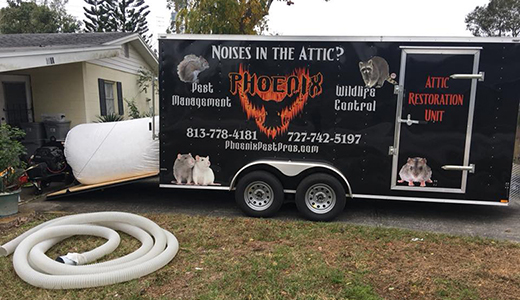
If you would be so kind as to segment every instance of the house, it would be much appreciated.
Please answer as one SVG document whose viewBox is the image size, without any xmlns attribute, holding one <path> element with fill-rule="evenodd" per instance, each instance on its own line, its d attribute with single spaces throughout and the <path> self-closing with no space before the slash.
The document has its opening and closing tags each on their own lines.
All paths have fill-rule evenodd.
<svg viewBox="0 0 520 300">
<path fill-rule="evenodd" d="M 146 92 L 141 92 L 137 82 L 139 70 L 148 70 L 156 74 L 158 69 L 158 61 L 156 55 L 136 33 L 89 33 L 17 34 L 0 35 L 0 122 L 14 125 L 42 121 L 42 115 L 65 115 L 65 119 L 71 120 L 71 126 L 96 121 L 98 117 L 113 113 L 128 116 L 128 106 L 124 100 L 134 100 L 140 112 L 149 112 L 152 105 L 151 88 Z"/>
</svg>

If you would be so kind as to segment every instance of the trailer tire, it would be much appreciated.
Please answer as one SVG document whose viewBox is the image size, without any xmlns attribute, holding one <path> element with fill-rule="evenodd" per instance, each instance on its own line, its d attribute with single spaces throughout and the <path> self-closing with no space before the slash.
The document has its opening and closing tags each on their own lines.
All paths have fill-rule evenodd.
<svg viewBox="0 0 520 300">
<path fill-rule="evenodd" d="M 335 178 L 327 174 L 320 173 L 318 174 L 310 175 L 302 180 L 298 186 L 296 192 L 295 201 L 298 209 L 305 218 L 315 221 L 329 221 L 337 217 L 343 210 L 346 204 L 346 194 L 343 185 Z"/>
<path fill-rule="evenodd" d="M 237 187 L 235 193 L 235 199 L 237 204 L 246 215 L 254 217 L 272 217 L 280 208 L 284 200 L 284 194 L 282 185 L 278 178 L 270 173 L 263 171 L 255 171 L 246 175 L 238 181 Z"/>
</svg>

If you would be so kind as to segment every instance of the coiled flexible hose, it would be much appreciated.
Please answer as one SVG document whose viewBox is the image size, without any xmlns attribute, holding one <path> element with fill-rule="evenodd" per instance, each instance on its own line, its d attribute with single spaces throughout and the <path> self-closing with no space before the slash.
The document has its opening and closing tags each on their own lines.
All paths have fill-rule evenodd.
<svg viewBox="0 0 520 300">
<path fill-rule="evenodd" d="M 175 256 L 179 248 L 178 242 L 174 235 L 147 218 L 129 213 L 117 212 L 99 212 L 67 216 L 51 220 L 35 227 L 0 247 L 0 256 L 7 256 L 14 252 L 13 259 L 14 269 L 20 278 L 30 284 L 39 287 L 49 289 L 73 289 L 103 286 L 127 281 L 147 275 L 167 265 Z M 87 264 L 94 261 L 115 250 L 119 246 L 120 238 L 115 229 L 124 232 L 138 239 L 141 243 L 141 247 L 132 253 L 116 259 L 100 263 L 74 266 L 60 263 L 46 256 L 45 252 L 54 245 L 67 238 L 76 235 L 92 235 L 107 239 L 106 243 L 90 251 L 77 255 L 80 264 Z"/>
</svg>

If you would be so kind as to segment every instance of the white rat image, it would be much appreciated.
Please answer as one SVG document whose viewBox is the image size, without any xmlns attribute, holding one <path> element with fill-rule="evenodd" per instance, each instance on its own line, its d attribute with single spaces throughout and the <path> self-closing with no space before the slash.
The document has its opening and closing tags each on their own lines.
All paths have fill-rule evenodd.
<svg viewBox="0 0 520 300">
<path fill-rule="evenodd" d="M 196 159 L 192 174 L 193 176 L 193 182 L 197 185 L 214 185 L 214 173 L 210 167 L 211 163 L 210 164 L 209 156 L 203 157 L 196 155 Z"/>
</svg>

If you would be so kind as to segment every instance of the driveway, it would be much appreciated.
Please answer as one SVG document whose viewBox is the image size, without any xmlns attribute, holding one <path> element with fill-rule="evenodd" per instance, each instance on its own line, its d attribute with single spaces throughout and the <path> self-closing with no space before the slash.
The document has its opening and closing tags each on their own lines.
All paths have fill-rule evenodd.
<svg viewBox="0 0 520 300">
<path fill-rule="evenodd" d="M 520 201 L 513 202 L 507 207 L 497 207 L 466 205 L 410 202 L 370 200 L 360 200 L 349 200 L 344 212 L 336 221 L 361 225 L 402 228 L 423 231 L 446 233 L 458 235 L 477 236 L 499 239 L 505 239 L 520 242 Z M 220 191 L 204 191 L 169 189 L 158 189 L 158 178 L 153 178 L 126 185 L 45 201 L 43 197 L 21 204 L 20 212 L 41 211 L 60 211 L 73 213 L 99 211 L 123 211 L 135 213 L 175 213 L 229 217 L 239 217 L 244 216 L 235 204 L 233 193 Z M 286 203 L 276 217 L 278 219 L 302 219 L 298 213 L 295 205 L 291 203 Z"/>
</svg>

